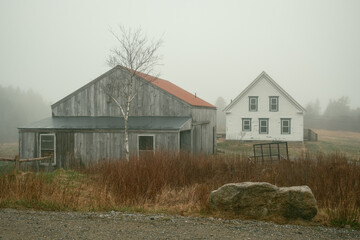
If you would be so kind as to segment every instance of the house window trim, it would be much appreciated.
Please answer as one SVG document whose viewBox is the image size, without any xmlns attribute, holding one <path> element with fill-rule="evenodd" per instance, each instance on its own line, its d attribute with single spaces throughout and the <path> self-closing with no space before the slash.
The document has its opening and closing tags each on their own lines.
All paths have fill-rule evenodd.
<svg viewBox="0 0 360 240">
<path fill-rule="evenodd" d="M 139 142 L 140 137 L 149 137 L 149 136 L 153 137 L 153 150 L 141 150 L 142 151 L 153 151 L 151 152 L 155 153 L 155 134 L 138 134 L 137 137 L 137 154 L 138 158 L 140 155 L 140 151 L 139 145 L 140 141 Z"/>
<path fill-rule="evenodd" d="M 249 96 L 249 112 L 257 112 L 258 110 L 258 96 Z M 256 109 L 254 110 L 251 109 L 251 99 L 255 99 L 256 100 L 255 107 L 256 105 Z"/>
<path fill-rule="evenodd" d="M 264 134 L 264 135 L 269 134 L 269 118 L 259 118 L 259 134 Z M 267 129 L 266 134 L 265 132 L 261 132 L 261 121 L 266 121 L 267 125 L 266 128 L 267 126 L 266 131 Z"/>
<path fill-rule="evenodd" d="M 57 165 L 56 164 L 56 134 L 54 133 L 41 133 L 43 134 L 39 134 L 39 157 L 42 157 L 42 136 L 53 136 L 54 138 L 54 151 L 53 162 L 51 164 L 53 166 Z M 48 166 L 49 164 L 50 163 L 44 163 L 40 161 L 40 165 Z"/>
<path fill-rule="evenodd" d="M 288 135 L 292 134 L 291 133 L 291 118 L 281 118 L 281 134 Z M 288 132 L 284 132 L 283 129 L 283 121 L 288 121 L 289 123 L 289 127 L 288 125 L 289 130 Z"/>
<path fill-rule="evenodd" d="M 278 112 L 279 110 L 279 96 L 269 96 L 269 111 L 272 112 Z M 276 110 L 273 110 L 272 107 L 272 99 L 276 99 Z"/>
<path fill-rule="evenodd" d="M 247 132 L 251 132 L 252 130 L 252 119 L 250 118 L 242 118 L 242 131 Z M 245 121 L 249 121 L 249 129 L 245 129 L 244 127 L 244 123 Z"/>
</svg>

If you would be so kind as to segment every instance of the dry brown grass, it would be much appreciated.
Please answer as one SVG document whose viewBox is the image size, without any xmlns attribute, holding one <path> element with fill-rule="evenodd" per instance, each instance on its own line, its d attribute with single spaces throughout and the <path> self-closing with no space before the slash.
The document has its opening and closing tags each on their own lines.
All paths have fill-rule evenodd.
<svg viewBox="0 0 360 240">
<path fill-rule="evenodd" d="M 0 178 L 0 207 L 14 207 L 19 206 L 46 209 L 90 210 L 119 209 L 134 209 L 139 208 L 146 211 L 162 211 L 186 215 L 193 214 L 211 214 L 208 207 L 208 197 L 211 191 L 226 183 L 250 181 L 259 182 L 267 182 L 280 186 L 308 185 L 312 190 L 319 206 L 320 212 L 315 221 L 332 223 L 339 226 L 347 224 L 359 227 L 360 207 L 360 167 L 354 163 L 348 162 L 344 155 L 334 154 L 312 156 L 304 155 L 293 161 L 283 161 L 265 165 L 248 161 L 247 157 L 225 156 L 194 156 L 183 154 L 156 153 L 140 159 L 133 159 L 129 162 L 123 161 L 101 161 L 79 172 L 58 170 L 52 173 L 36 173 L 11 174 Z"/>
</svg>

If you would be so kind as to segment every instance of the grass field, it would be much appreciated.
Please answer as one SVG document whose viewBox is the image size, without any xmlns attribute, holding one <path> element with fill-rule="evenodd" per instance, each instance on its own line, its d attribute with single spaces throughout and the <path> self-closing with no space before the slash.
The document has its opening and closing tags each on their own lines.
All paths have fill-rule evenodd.
<svg viewBox="0 0 360 240">
<path fill-rule="evenodd" d="M 13 156 L 18 155 L 18 143 L 0 143 L 0 157 L 15 157 Z"/>
<path fill-rule="evenodd" d="M 318 153 L 340 153 L 345 155 L 351 159 L 355 160 L 360 161 L 360 133 L 354 132 L 333 131 L 317 129 L 318 130 L 314 130 L 318 135 L 318 141 L 316 142 L 293 143 L 289 142 L 288 144 L 289 148 L 289 153 L 290 157 L 297 157 L 304 153 L 308 152 L 315 156 Z M 226 141 L 220 141 L 217 145 L 218 149 L 227 153 L 243 154 L 246 156 L 253 156 L 253 149 L 252 147 L 255 142 Z"/>
</svg>

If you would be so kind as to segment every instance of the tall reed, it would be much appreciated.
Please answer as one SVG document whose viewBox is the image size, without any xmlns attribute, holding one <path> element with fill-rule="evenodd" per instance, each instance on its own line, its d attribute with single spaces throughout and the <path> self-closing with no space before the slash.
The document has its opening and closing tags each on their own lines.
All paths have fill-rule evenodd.
<svg viewBox="0 0 360 240">
<path fill-rule="evenodd" d="M 280 187 L 284 186 L 307 185 L 311 188 L 315 196 L 319 208 L 327 212 L 329 219 L 333 224 L 340 225 L 348 224 L 358 226 L 360 221 L 360 166 L 353 162 L 348 161 L 344 155 L 336 154 L 319 154 L 315 156 L 304 154 L 293 161 L 278 161 L 270 163 L 254 162 L 249 161 L 247 157 L 238 156 L 218 155 L 210 156 L 158 152 L 132 159 L 128 162 L 123 160 L 101 160 L 87 167 L 79 172 L 58 170 L 53 173 L 26 173 L 5 175 L 0 178 L 0 207 L 13 206 L 9 203 L 32 202 L 29 206 L 41 208 L 74 209 L 78 210 L 95 209 L 103 209 L 145 206 L 149 208 L 188 214 L 208 211 L 208 197 L 211 191 L 227 183 L 251 181 L 256 182 L 268 182 Z"/>
</svg>

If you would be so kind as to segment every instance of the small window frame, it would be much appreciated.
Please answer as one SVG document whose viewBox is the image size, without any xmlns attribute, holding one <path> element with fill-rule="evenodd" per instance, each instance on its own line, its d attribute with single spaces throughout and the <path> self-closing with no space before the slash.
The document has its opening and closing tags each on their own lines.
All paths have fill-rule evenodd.
<svg viewBox="0 0 360 240">
<path fill-rule="evenodd" d="M 281 134 L 283 134 L 290 135 L 291 133 L 291 118 L 281 118 Z M 285 126 L 284 127 L 284 122 L 288 122 L 288 126 Z M 287 127 L 288 129 L 288 131 L 284 131 L 284 128 Z"/>
<path fill-rule="evenodd" d="M 272 112 L 278 112 L 279 110 L 279 96 L 270 96 L 269 99 L 269 111 Z M 274 105 L 272 102 L 272 100 L 276 100 L 276 104 Z M 273 109 L 273 106 L 275 106 L 275 109 Z"/>
<path fill-rule="evenodd" d="M 251 120 L 253 119 L 250 118 L 242 118 L 242 131 L 247 132 L 251 132 L 252 128 L 252 124 Z M 244 127 L 247 126 L 248 126 L 248 129 Z M 246 123 L 247 122 L 249 123 Z"/>
<path fill-rule="evenodd" d="M 151 152 L 155 153 L 155 135 L 153 134 L 139 134 L 137 137 L 137 152 L 138 158 L 141 154 L 139 153 L 144 152 Z M 153 139 L 153 149 L 151 150 L 140 150 L 140 138 L 143 137 L 152 137 Z"/>
<path fill-rule="evenodd" d="M 259 134 L 269 134 L 269 118 L 259 118 Z M 265 122 L 266 124 L 266 131 L 262 131 L 262 122 Z"/>
<path fill-rule="evenodd" d="M 252 112 L 257 112 L 258 110 L 258 96 L 249 96 L 249 111 Z M 252 103 L 252 100 L 254 100 L 254 103 Z M 254 107 L 254 108 L 252 107 L 253 105 Z"/>
<path fill-rule="evenodd" d="M 44 134 L 39 134 L 39 157 L 43 157 L 42 154 L 43 149 L 42 148 L 42 137 L 47 136 L 52 136 L 54 141 L 53 140 L 54 147 L 53 145 L 53 149 L 46 149 L 48 150 L 52 150 L 54 152 L 53 157 L 52 166 L 55 166 L 56 164 L 56 134 L 54 133 L 42 133 Z M 42 162 L 40 160 L 40 164 L 48 166 L 49 164 L 50 163 Z"/>
</svg>

